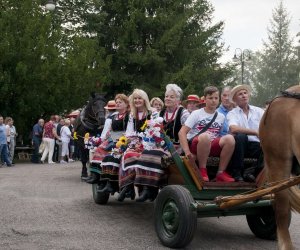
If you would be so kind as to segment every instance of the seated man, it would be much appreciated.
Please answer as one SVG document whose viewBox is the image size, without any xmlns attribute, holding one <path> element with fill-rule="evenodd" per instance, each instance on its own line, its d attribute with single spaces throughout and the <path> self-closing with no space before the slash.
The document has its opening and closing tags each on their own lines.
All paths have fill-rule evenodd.
<svg viewBox="0 0 300 250">
<path fill-rule="evenodd" d="M 204 93 L 206 105 L 205 107 L 191 113 L 179 133 L 180 144 L 185 153 L 186 157 L 193 161 L 195 160 L 194 155 L 196 155 L 200 169 L 200 173 L 204 181 L 209 181 L 206 167 L 208 156 L 218 156 L 220 157 L 218 173 L 217 172 L 216 181 L 225 182 L 234 182 L 233 178 L 225 172 L 227 166 L 233 153 L 235 144 L 233 136 L 229 134 L 221 137 L 220 132 L 223 126 L 225 119 L 224 115 L 216 111 L 219 104 L 219 92 L 217 88 L 213 86 L 209 86 L 204 89 Z"/>
<path fill-rule="evenodd" d="M 228 125 L 230 133 L 234 135 L 236 143 L 234 152 L 231 163 L 230 169 L 230 173 L 232 174 L 236 181 L 241 181 L 243 180 L 253 182 L 255 181 L 255 175 L 249 174 L 243 178 L 242 176 L 244 168 L 244 157 L 254 158 L 259 159 L 262 155 L 262 151 L 260 145 L 260 141 L 258 135 L 259 124 L 264 112 L 261 108 L 249 105 L 249 99 L 251 92 L 250 86 L 246 85 L 239 85 L 231 89 L 230 100 L 234 102 L 237 106 L 227 114 Z M 259 174 L 257 170 L 255 174 Z M 259 160 L 257 164 L 260 164 Z"/>
</svg>

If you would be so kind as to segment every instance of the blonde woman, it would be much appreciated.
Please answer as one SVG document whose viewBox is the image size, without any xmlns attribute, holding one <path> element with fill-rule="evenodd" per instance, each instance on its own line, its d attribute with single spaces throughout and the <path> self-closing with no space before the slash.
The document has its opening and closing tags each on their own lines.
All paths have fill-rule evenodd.
<svg viewBox="0 0 300 250">
<path fill-rule="evenodd" d="M 155 97 L 151 99 L 150 103 L 151 107 L 155 109 L 158 113 L 159 112 L 163 109 L 164 105 L 163 101 L 158 97 Z"/>
<path fill-rule="evenodd" d="M 130 197 L 134 200 L 135 195 L 134 191 L 135 179 L 137 167 L 136 163 L 140 156 L 143 150 L 141 138 L 137 137 L 137 133 L 142 132 L 146 120 L 149 120 L 154 117 L 159 115 L 157 112 L 152 112 L 152 108 L 150 104 L 148 96 L 146 92 L 140 89 L 135 89 L 129 98 L 131 110 L 130 116 L 126 131 L 126 136 L 129 137 L 131 142 L 123 156 L 119 174 L 119 186 L 121 191 L 118 200 L 123 201 L 126 197 Z M 137 186 L 142 189 L 141 185 Z"/>
</svg>

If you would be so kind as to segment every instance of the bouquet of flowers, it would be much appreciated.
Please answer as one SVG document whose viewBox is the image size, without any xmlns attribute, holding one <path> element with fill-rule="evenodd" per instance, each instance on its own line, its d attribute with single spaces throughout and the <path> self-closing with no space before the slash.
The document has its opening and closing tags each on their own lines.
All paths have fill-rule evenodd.
<svg viewBox="0 0 300 250">
<path fill-rule="evenodd" d="M 86 133 L 84 137 L 84 140 L 85 148 L 89 149 L 93 149 L 97 147 L 101 144 L 101 138 L 96 136 L 94 136 L 90 137 L 89 133 Z"/>
<path fill-rule="evenodd" d="M 138 135 L 142 138 L 142 142 L 144 149 L 148 150 L 155 149 L 163 147 L 165 143 L 164 140 L 163 122 L 163 118 L 161 117 L 157 117 L 159 118 L 148 120 L 147 119 L 144 125 L 144 132 L 143 132 Z"/>
</svg>

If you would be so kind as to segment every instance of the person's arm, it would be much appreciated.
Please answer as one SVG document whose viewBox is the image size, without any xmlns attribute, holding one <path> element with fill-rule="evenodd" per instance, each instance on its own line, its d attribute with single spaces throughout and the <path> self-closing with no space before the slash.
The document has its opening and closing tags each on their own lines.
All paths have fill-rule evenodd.
<svg viewBox="0 0 300 250">
<path fill-rule="evenodd" d="M 66 129 L 67 133 L 66 131 L 68 137 L 72 140 L 74 139 L 72 136 L 72 135 L 71 131 L 69 127 L 66 127 L 67 131 Z"/>
<path fill-rule="evenodd" d="M 126 136 L 130 136 L 131 135 L 135 132 L 134 129 L 133 117 L 130 115 L 126 130 Z"/>
<path fill-rule="evenodd" d="M 55 127 L 53 127 L 52 132 L 55 138 L 59 140 L 60 140 L 60 138 L 57 134 Z"/>
<path fill-rule="evenodd" d="M 108 118 L 107 118 L 105 122 L 104 127 L 101 134 L 100 139 L 101 137 L 101 141 L 105 140 L 107 138 L 107 134 L 111 131 L 112 121 L 112 119 Z"/>
<path fill-rule="evenodd" d="M 10 142 L 10 134 L 11 130 L 10 132 L 10 126 L 8 125 L 6 125 L 6 133 L 7 141 L 8 145 Z"/>
<path fill-rule="evenodd" d="M 239 125 L 231 125 L 229 128 L 230 133 L 234 135 L 235 134 L 240 133 L 248 135 L 253 135 L 258 136 L 258 131 L 256 130 L 246 128 L 238 126 Z"/>
<path fill-rule="evenodd" d="M 227 119 L 229 128 L 229 132 L 234 135 L 238 133 L 240 133 L 248 135 L 253 135 L 258 136 L 258 130 L 250 129 L 240 126 L 239 120 L 237 116 L 238 116 L 237 114 L 231 111 L 227 114 Z"/>
<path fill-rule="evenodd" d="M 187 135 L 190 130 L 190 128 L 184 125 L 183 125 L 180 130 L 178 134 L 179 138 L 180 144 L 187 158 L 189 159 L 193 158 L 193 154 L 191 152 L 189 148 L 187 137 Z"/>
</svg>

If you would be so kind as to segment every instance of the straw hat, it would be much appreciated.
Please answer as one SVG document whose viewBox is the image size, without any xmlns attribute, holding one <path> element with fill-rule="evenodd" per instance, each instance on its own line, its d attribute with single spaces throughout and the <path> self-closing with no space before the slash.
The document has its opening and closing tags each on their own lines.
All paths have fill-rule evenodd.
<svg viewBox="0 0 300 250">
<path fill-rule="evenodd" d="M 195 102 L 200 103 L 200 99 L 198 95 L 191 94 L 193 95 L 188 95 L 187 100 L 184 100 L 183 103 L 186 104 L 190 101 L 191 101 Z"/>
<path fill-rule="evenodd" d="M 241 90 L 246 90 L 250 96 L 251 92 L 251 89 L 249 85 L 244 84 L 242 85 L 238 85 L 233 88 L 232 88 L 229 99 L 231 101 L 229 102 L 234 102 L 233 99 L 236 93 L 240 91 Z"/>
<path fill-rule="evenodd" d="M 114 100 L 110 100 L 104 108 L 108 110 L 112 110 L 116 109 L 116 104 Z"/>
</svg>

